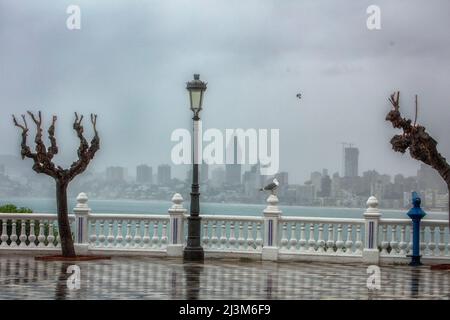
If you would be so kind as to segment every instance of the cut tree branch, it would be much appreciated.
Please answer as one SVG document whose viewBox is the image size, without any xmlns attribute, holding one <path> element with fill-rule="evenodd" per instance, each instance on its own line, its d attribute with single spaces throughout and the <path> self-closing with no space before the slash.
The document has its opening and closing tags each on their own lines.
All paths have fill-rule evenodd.
<svg viewBox="0 0 450 320">
<path fill-rule="evenodd" d="M 400 111 L 400 106 L 399 102 L 400 92 L 396 92 L 391 95 L 389 99 L 393 108 L 386 116 L 386 120 L 391 122 L 394 128 L 403 129 L 403 135 L 395 135 L 391 140 L 392 147 L 395 151 L 403 153 L 408 149 L 412 158 L 420 161 L 434 168 L 444 180 L 450 191 L 450 166 L 442 155 L 437 151 L 437 141 L 428 134 L 425 127 L 417 124 L 417 115 L 418 111 L 417 96 L 416 97 L 416 118 L 413 124 L 411 120 L 402 117 Z"/>
</svg>

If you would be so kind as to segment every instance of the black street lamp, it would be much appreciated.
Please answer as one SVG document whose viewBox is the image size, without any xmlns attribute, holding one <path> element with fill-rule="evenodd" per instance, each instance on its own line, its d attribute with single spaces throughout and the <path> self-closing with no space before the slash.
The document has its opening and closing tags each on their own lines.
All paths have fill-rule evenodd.
<svg viewBox="0 0 450 320">
<path fill-rule="evenodd" d="M 186 88 L 189 92 L 190 102 L 190 107 L 194 114 L 193 121 L 193 176 L 191 196 L 190 216 L 188 218 L 188 235 L 186 248 L 184 248 L 183 257 L 185 261 L 203 261 L 204 257 L 204 252 L 201 243 L 201 219 L 199 215 L 200 211 L 200 206 L 199 199 L 200 195 L 199 190 L 199 174 L 198 170 L 199 154 L 200 153 L 198 139 L 202 138 L 198 136 L 199 132 L 199 114 L 202 109 L 203 94 L 206 89 L 206 83 L 201 81 L 199 74 L 194 74 L 194 80 L 188 82 Z"/>
</svg>

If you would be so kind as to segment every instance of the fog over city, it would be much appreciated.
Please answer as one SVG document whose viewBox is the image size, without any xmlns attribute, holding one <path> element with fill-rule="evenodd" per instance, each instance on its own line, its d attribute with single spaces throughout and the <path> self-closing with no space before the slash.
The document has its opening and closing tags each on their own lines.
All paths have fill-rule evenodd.
<svg viewBox="0 0 450 320">
<path fill-rule="evenodd" d="M 57 161 L 67 167 L 76 158 L 77 138 L 72 128 L 73 111 L 98 114 L 98 129 L 103 143 L 89 170 L 102 171 L 109 166 L 127 166 L 132 174 L 136 165 L 145 163 L 154 167 L 163 163 L 171 164 L 171 133 L 178 128 L 191 128 L 191 116 L 185 84 L 197 72 L 208 85 L 201 115 L 204 128 L 280 129 L 280 171 L 289 172 L 289 182 L 302 183 L 308 179 L 311 172 L 327 168 L 331 174 L 342 170 L 342 142 L 352 143 L 360 149 L 359 172 L 374 169 L 381 173 L 415 175 L 420 164 L 408 156 L 393 152 L 389 141 L 396 132 L 384 118 L 390 107 L 387 97 L 395 90 L 401 90 L 401 109 L 406 116 L 414 117 L 414 93 L 419 95 L 419 121 L 440 142 L 438 146 L 442 154 L 449 157 L 450 115 L 450 36 L 450 4 L 447 0 L 437 1 L 259 1 L 137 1 L 133 0 L 97 1 L 26 1 L 0 0 L 0 154 L 20 156 L 20 132 L 12 125 L 11 114 L 20 114 L 28 110 L 41 110 L 48 125 L 52 114 L 58 115 L 56 134 L 60 148 Z M 66 29 L 67 8 L 72 3 L 81 7 L 81 30 Z M 381 8 L 381 30 L 367 30 L 367 6 L 375 4 Z M 173 175 L 185 178 L 186 166 L 173 167 Z M 90 139 L 92 130 L 86 121 L 86 136 Z"/>
</svg>

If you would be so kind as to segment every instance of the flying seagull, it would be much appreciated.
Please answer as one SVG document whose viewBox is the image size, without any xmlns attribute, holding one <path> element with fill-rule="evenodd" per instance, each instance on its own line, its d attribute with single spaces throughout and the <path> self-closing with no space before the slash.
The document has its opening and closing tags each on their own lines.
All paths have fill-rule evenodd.
<svg viewBox="0 0 450 320">
<path fill-rule="evenodd" d="M 275 192 L 277 189 L 279 185 L 279 182 L 275 177 L 272 182 L 263 188 L 262 188 L 258 191 L 269 191 L 273 194 L 275 194 Z"/>
<path fill-rule="evenodd" d="M 303 98 L 302 97 L 302 94 L 300 93 L 299 93 L 295 96 L 299 99 Z"/>
</svg>

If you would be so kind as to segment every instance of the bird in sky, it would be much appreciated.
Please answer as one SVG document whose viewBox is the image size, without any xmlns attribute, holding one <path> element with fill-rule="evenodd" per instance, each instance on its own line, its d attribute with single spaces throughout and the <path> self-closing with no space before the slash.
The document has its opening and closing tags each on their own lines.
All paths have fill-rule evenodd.
<svg viewBox="0 0 450 320">
<path fill-rule="evenodd" d="M 277 189 L 280 183 L 279 182 L 275 177 L 272 182 L 265 186 L 265 187 L 260 189 L 259 191 L 269 191 L 273 194 L 275 194 L 275 192 Z"/>
<path fill-rule="evenodd" d="M 299 93 L 295 96 L 299 99 L 303 98 L 302 97 L 302 94 L 300 93 Z"/>
</svg>

